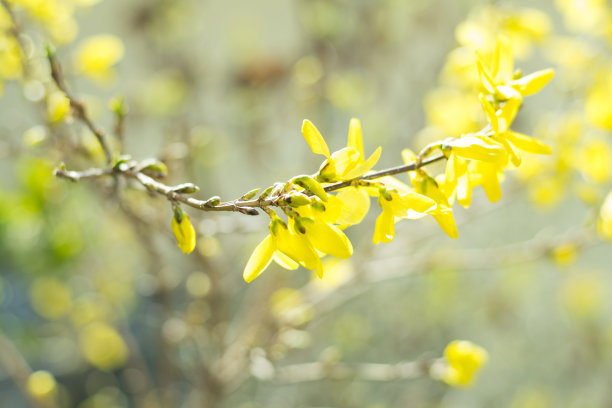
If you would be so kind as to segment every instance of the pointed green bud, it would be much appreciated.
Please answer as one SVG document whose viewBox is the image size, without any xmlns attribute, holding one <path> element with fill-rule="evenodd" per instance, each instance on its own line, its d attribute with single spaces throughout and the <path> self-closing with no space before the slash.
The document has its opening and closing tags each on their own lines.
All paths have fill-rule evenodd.
<svg viewBox="0 0 612 408">
<path fill-rule="evenodd" d="M 306 175 L 298 176 L 292 179 L 292 182 L 310 192 L 320 198 L 322 201 L 327 202 L 328 200 L 326 192 L 319 182 L 317 182 L 313 177 Z"/>
<path fill-rule="evenodd" d="M 260 194 L 259 199 L 263 200 L 270 196 L 271 192 L 274 190 L 274 186 L 271 186 L 267 188 Z"/>
<path fill-rule="evenodd" d="M 240 200 L 243 201 L 250 200 L 254 198 L 255 196 L 260 190 L 259 187 L 248 192 L 242 196 Z"/>
<path fill-rule="evenodd" d="M 214 196 L 210 198 L 203 204 L 208 207 L 213 207 L 217 205 L 221 202 L 221 200 L 219 196 Z"/>
<path fill-rule="evenodd" d="M 286 204 L 292 207 L 299 207 L 310 204 L 313 200 L 311 198 L 304 194 L 296 191 L 292 191 L 284 195 L 281 201 L 282 204 Z"/>
<path fill-rule="evenodd" d="M 386 188 L 382 187 L 380 188 L 379 189 L 379 195 L 385 199 L 385 200 L 390 201 L 392 200 L 392 196 L 391 195 Z"/>
<path fill-rule="evenodd" d="M 190 194 L 199 191 L 199 187 L 195 185 L 192 183 L 185 183 L 172 187 L 172 190 L 177 193 L 182 194 Z"/>
</svg>

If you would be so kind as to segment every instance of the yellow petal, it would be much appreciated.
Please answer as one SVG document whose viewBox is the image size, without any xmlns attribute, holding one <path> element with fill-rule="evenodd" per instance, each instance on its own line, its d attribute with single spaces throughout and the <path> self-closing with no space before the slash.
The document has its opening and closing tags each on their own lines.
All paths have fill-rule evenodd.
<svg viewBox="0 0 612 408">
<path fill-rule="evenodd" d="M 450 202 L 456 196 L 458 203 L 467 208 L 471 202 L 471 187 L 467 173 L 468 167 L 466 160 L 455 156 L 455 154 L 451 153 L 446 167 L 445 180 L 446 193 Z"/>
<path fill-rule="evenodd" d="M 540 91 L 554 76 L 554 69 L 545 69 L 533 73 L 517 80 L 512 81 L 512 87 L 517 90 L 520 94 L 524 96 L 528 96 L 536 93 Z"/>
<path fill-rule="evenodd" d="M 176 213 L 172 220 L 172 230 L 176 238 L 178 247 L 185 253 L 188 254 L 194 250 L 196 242 L 196 238 L 195 231 L 186 213 L 185 213 L 180 209 L 177 210 L 182 214 L 179 217 L 181 218 L 181 222 L 178 221 Z"/>
<path fill-rule="evenodd" d="M 450 237 L 454 239 L 458 239 L 458 232 L 451 208 L 445 208 L 439 207 L 435 210 L 431 214 L 445 233 Z"/>
<path fill-rule="evenodd" d="M 308 120 L 304 120 L 302 127 L 302 133 L 305 139 L 309 145 L 312 151 L 316 154 L 321 154 L 329 158 L 330 154 L 329 149 L 326 143 L 321 134 L 315 126 Z"/>
<path fill-rule="evenodd" d="M 481 169 L 481 184 L 490 202 L 495 202 L 501 199 L 502 194 L 501 190 L 500 183 L 496 167 L 492 164 L 481 162 L 481 166 L 479 166 Z"/>
<path fill-rule="evenodd" d="M 521 104 L 522 100 L 518 94 L 513 97 L 509 97 L 504 104 L 496 113 L 498 117 L 498 132 L 501 133 L 506 132 L 511 126 L 517 114 Z"/>
<path fill-rule="evenodd" d="M 457 190 L 457 195 L 456 197 L 459 204 L 465 208 L 469 207 L 471 203 L 472 191 L 472 187 L 470 181 L 469 174 L 465 173 L 458 179 Z"/>
<path fill-rule="evenodd" d="M 260 275 L 270 263 L 276 249 L 276 247 L 273 236 L 269 234 L 254 250 L 244 270 L 243 277 L 246 282 L 250 282 Z"/>
<path fill-rule="evenodd" d="M 500 159 L 504 153 L 504 148 L 499 144 L 494 142 L 488 138 L 479 136 L 463 136 L 460 138 L 452 140 L 446 143 L 452 147 L 452 151 L 459 157 L 481 161 L 496 161 Z"/>
<path fill-rule="evenodd" d="M 491 94 L 496 94 L 496 87 L 491 75 L 485 66 L 480 55 L 477 52 L 476 64 L 477 62 L 477 67 L 480 78 L 481 83 L 486 90 Z"/>
<path fill-rule="evenodd" d="M 304 226 L 306 230 L 306 236 L 314 248 L 326 254 L 345 259 L 349 258 L 353 252 L 353 248 L 349 239 L 339 228 L 325 223 L 315 222 L 304 222 Z"/>
<path fill-rule="evenodd" d="M 359 177 L 367 172 L 376 165 L 380 157 L 382 150 L 383 149 L 379 146 L 375 151 L 366 161 L 359 164 L 352 170 L 347 173 L 342 177 L 348 180 Z"/>
<path fill-rule="evenodd" d="M 494 70 L 496 83 L 506 84 L 512 80 L 514 68 L 513 56 L 509 40 L 503 36 L 499 36 L 497 40 L 495 68 Z"/>
<path fill-rule="evenodd" d="M 500 137 L 493 136 L 492 139 L 501 144 L 505 147 L 508 154 L 512 163 L 515 167 L 519 167 L 522 160 L 515 146 L 502 136 Z"/>
<path fill-rule="evenodd" d="M 543 142 L 539 140 L 529 136 L 517 132 L 511 131 L 507 131 L 504 135 L 507 139 L 519 149 L 529 153 L 542 154 L 551 154 L 551 148 Z"/>
<path fill-rule="evenodd" d="M 373 237 L 373 243 L 376 244 L 381 243 L 379 242 L 387 243 L 392 241 L 394 237 L 394 224 L 395 222 L 393 213 L 391 211 L 383 209 L 383 210 L 376 220 L 375 231 Z"/>
<path fill-rule="evenodd" d="M 361 125 L 359 120 L 353 117 L 350 122 L 349 129 L 347 147 L 351 147 L 355 149 L 360 155 L 361 161 L 363 161 L 364 153 L 363 146 Z"/>
<path fill-rule="evenodd" d="M 328 223 L 328 224 L 337 223 L 338 218 L 339 218 L 344 210 L 343 208 L 345 204 L 336 195 L 330 194 L 328 196 L 328 201 L 324 203 L 325 211 L 320 211 L 313 208 L 312 214 L 312 218 L 314 218 L 318 221 Z M 300 211 L 300 215 L 311 218 L 307 215 L 304 215 Z"/>
<path fill-rule="evenodd" d="M 342 225 L 354 225 L 360 223 L 368 212 L 370 207 L 370 197 L 364 189 L 350 187 L 339 191 L 336 197 L 343 203 L 342 210 L 339 217 L 336 221 L 337 224 Z"/>
<path fill-rule="evenodd" d="M 459 175 L 456 170 L 457 164 L 456 165 L 457 158 L 455 154 L 451 152 L 446 164 L 445 171 L 445 176 L 446 194 L 452 202 L 452 197 L 457 187 L 457 181 Z"/>
<path fill-rule="evenodd" d="M 358 160 L 360 156 L 358 152 L 354 148 L 350 147 L 346 147 L 332 153 L 330 160 L 333 164 L 335 168 L 336 175 L 341 179 L 348 179 L 345 175 L 355 168 L 359 164 Z"/>
<path fill-rule="evenodd" d="M 401 196 L 402 201 L 402 205 L 409 209 L 413 210 L 419 213 L 425 213 L 427 212 L 436 206 L 436 204 L 431 198 L 421 194 L 415 193 L 408 193 Z"/>
<path fill-rule="evenodd" d="M 479 94 L 479 98 L 484 110 L 487 117 L 495 133 L 499 133 L 499 125 L 497 116 L 495 110 L 484 94 Z"/>
<path fill-rule="evenodd" d="M 313 247 L 305 236 L 282 227 L 278 229 L 276 241 L 277 249 L 286 255 L 294 261 L 307 269 L 317 270 L 321 262 L 319 257 Z"/>
<path fill-rule="evenodd" d="M 275 251 L 272 257 L 272 260 L 285 269 L 291 270 L 295 270 L 300 266 L 290 258 L 281 252 L 279 251 Z"/>
<path fill-rule="evenodd" d="M 417 156 L 412 150 L 408 149 L 405 149 L 401 151 L 402 158 L 405 164 L 410 164 L 417 160 Z"/>
</svg>

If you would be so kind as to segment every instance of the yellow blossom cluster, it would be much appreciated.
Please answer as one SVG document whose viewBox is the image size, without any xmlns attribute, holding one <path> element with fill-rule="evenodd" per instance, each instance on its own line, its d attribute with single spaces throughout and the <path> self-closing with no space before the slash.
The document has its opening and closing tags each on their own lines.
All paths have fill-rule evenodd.
<svg viewBox="0 0 612 408">
<path fill-rule="evenodd" d="M 360 121 L 354 118 L 350 122 L 347 146 L 332 153 L 318 129 L 308 119 L 303 122 L 302 134 L 313 152 L 325 156 L 324 160 L 316 174 L 295 177 L 286 183 L 279 183 L 265 190 L 260 196 L 260 200 L 274 198 L 274 204 L 288 217 L 286 222 L 275 212 L 267 207 L 271 221 L 269 227 L 270 233 L 255 249 L 244 270 L 244 279 L 249 282 L 256 278 L 273 261 L 287 269 L 295 269 L 299 266 L 316 271 L 319 276 L 323 276 L 321 257 L 328 255 L 344 258 L 350 257 L 354 249 L 343 231 L 346 227 L 361 222 L 370 208 L 370 197 L 376 198 L 381 211 L 376 221 L 373 238 L 374 244 L 391 242 L 395 235 L 395 223 L 402 219 L 417 219 L 431 214 L 450 237 L 457 238 L 457 231 L 452 212 L 452 205 L 455 200 L 465 207 L 470 205 L 473 187 L 482 186 L 490 201 L 497 201 L 501 196 L 500 185 L 507 167 L 518 167 L 521 163 L 521 153 L 550 154 L 550 148 L 539 140 L 510 129 L 524 98 L 537 92 L 553 77 L 553 70 L 547 69 L 526 76 L 514 71 L 513 56 L 507 38 L 499 37 L 493 60 L 489 64 L 481 54 L 476 56 L 476 65 L 482 87 L 479 99 L 489 123 L 480 130 L 431 144 L 419 156 L 407 149 L 401 153 L 407 166 L 414 165 L 409 174 L 411 186 L 389 175 L 371 172 L 381 153 L 380 146 L 368 157 L 364 155 Z M 439 150 L 447 160 L 446 173 L 431 177 L 419 164 L 435 150 Z M 177 235 L 179 247 L 186 242 Z M 340 189 L 333 183 L 344 183 Z"/>
</svg>

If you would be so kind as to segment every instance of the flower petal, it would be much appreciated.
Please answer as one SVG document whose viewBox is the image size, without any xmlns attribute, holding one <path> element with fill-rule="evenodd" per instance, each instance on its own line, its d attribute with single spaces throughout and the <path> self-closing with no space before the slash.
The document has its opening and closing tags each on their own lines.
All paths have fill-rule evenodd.
<svg viewBox="0 0 612 408">
<path fill-rule="evenodd" d="M 329 158 L 330 154 L 329 149 L 326 143 L 321 134 L 315 126 L 308 120 L 304 120 L 302 127 L 302 133 L 305 139 L 309 145 L 312 151 L 316 154 L 320 154 L 324 155 Z"/>
<path fill-rule="evenodd" d="M 383 149 L 379 146 L 374 152 L 366 161 L 359 164 L 353 169 L 342 177 L 346 179 L 351 179 L 359 177 L 367 172 L 376 165 L 380 157 L 382 150 Z"/>
<path fill-rule="evenodd" d="M 353 147 L 360 155 L 360 161 L 363 161 L 364 154 L 362 136 L 361 124 L 359 120 L 360 119 L 352 118 L 350 122 L 349 129 L 347 147 Z"/>
<path fill-rule="evenodd" d="M 369 211 L 370 205 L 370 197 L 364 189 L 358 188 L 347 188 L 338 192 L 336 197 L 343 202 L 342 210 L 339 217 L 336 221 L 337 224 L 342 225 L 354 225 L 360 223 Z"/>
<path fill-rule="evenodd" d="M 471 135 L 467 135 L 456 139 L 452 139 L 445 144 L 452 147 L 452 151 L 459 157 L 481 161 L 496 161 L 500 159 L 505 152 L 503 146 L 486 137 Z"/>
<path fill-rule="evenodd" d="M 373 237 L 373 243 L 376 244 L 381 243 L 379 242 L 387 243 L 392 241 L 394 237 L 394 224 L 395 222 L 393 213 L 389 210 L 383 209 L 383 210 L 376 220 L 375 231 Z"/>
<path fill-rule="evenodd" d="M 512 131 L 507 131 L 504 135 L 507 139 L 519 149 L 529 153 L 542 154 L 551 154 L 551 148 L 543 142 L 527 135 Z"/>
<path fill-rule="evenodd" d="M 268 235 L 254 250 L 243 272 L 243 277 L 246 282 L 250 282 L 260 275 L 270 263 L 276 250 L 276 246 L 272 235 Z"/>
<path fill-rule="evenodd" d="M 314 248 L 326 254 L 345 259 L 349 258 L 353 252 L 353 248 L 349 239 L 339 228 L 325 223 L 315 222 L 304 222 L 303 224 L 306 230 L 306 236 Z"/>
<path fill-rule="evenodd" d="M 176 210 L 171 224 L 173 232 L 177 241 L 177 245 L 184 253 L 189 254 L 195 249 L 196 239 L 195 231 L 186 213 L 185 213 L 180 208 Z M 181 213 L 177 218 L 177 211 Z"/>
<path fill-rule="evenodd" d="M 554 76 L 554 69 L 546 69 L 538 71 L 516 80 L 512 81 L 511 86 L 519 92 L 523 96 L 528 96 L 536 93 L 540 91 Z"/>
</svg>

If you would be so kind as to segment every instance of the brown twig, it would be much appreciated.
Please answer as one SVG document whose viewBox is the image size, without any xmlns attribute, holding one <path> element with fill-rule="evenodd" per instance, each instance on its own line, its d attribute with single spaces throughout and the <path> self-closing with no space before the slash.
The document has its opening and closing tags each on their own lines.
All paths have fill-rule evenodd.
<svg viewBox="0 0 612 408">
<path fill-rule="evenodd" d="M 50 66 L 52 79 L 56 85 L 66 96 L 68 98 L 75 117 L 83 123 L 94 135 L 97 139 L 103 150 L 108 164 L 112 163 L 113 158 L 112 153 L 107 140 L 106 134 L 94 124 L 88 114 L 85 106 L 82 102 L 75 98 L 67 86 L 62 73 L 61 67 L 51 46 L 47 46 L 47 56 Z"/>
<path fill-rule="evenodd" d="M 75 182 L 86 178 L 97 178 L 112 175 L 122 175 L 128 178 L 135 180 L 150 191 L 165 196 L 172 201 L 180 202 L 191 207 L 204 211 L 214 211 L 237 212 L 249 215 L 259 215 L 257 208 L 280 207 L 286 206 L 283 194 L 263 199 L 259 198 L 248 200 L 237 200 L 226 202 L 220 202 L 214 197 L 207 200 L 200 200 L 178 192 L 180 186 L 169 186 L 151 177 L 139 170 L 142 166 L 135 162 L 131 162 L 125 166 L 118 166 L 108 169 L 94 168 L 82 171 L 69 171 L 61 166 L 55 170 L 55 176 L 65 178 Z M 415 161 L 405 165 L 390 168 L 345 181 L 334 183 L 324 187 L 326 192 L 333 192 L 353 185 L 359 181 L 367 181 L 415 170 L 446 158 L 442 153 L 419 161 Z"/>
</svg>

